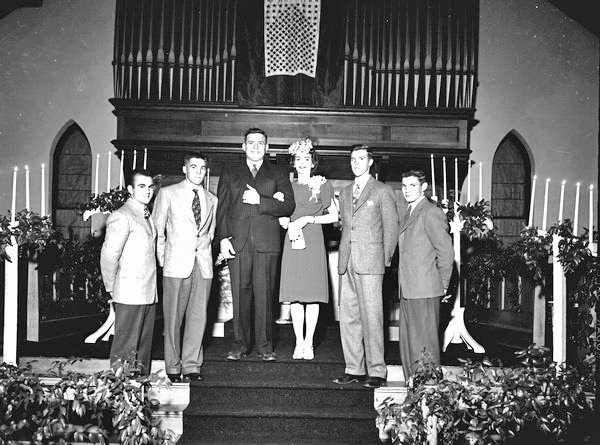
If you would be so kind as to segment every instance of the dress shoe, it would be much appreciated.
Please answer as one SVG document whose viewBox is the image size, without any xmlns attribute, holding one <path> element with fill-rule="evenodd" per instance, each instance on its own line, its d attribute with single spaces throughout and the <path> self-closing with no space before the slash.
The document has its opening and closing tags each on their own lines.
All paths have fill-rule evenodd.
<svg viewBox="0 0 600 445">
<path fill-rule="evenodd" d="M 300 344 L 296 344 L 292 357 L 292 359 L 296 360 L 300 360 L 303 359 L 304 351 L 304 346 L 301 342 Z"/>
<path fill-rule="evenodd" d="M 313 360 L 314 358 L 314 350 L 312 345 L 305 345 L 303 353 L 303 359 L 306 360 Z"/>
<path fill-rule="evenodd" d="M 245 353 L 240 351 L 234 352 L 236 351 L 232 351 L 230 352 L 229 352 L 226 358 L 230 361 L 238 361 L 247 356 L 247 353 Z"/>
<path fill-rule="evenodd" d="M 277 358 L 276 354 L 273 352 L 266 352 L 264 353 L 259 353 L 258 356 L 260 358 L 264 361 L 275 361 Z"/>
<path fill-rule="evenodd" d="M 196 373 L 194 372 L 192 373 L 184 374 L 183 377 L 185 380 L 190 381 L 198 381 L 203 380 L 203 379 L 200 373 Z"/>
<path fill-rule="evenodd" d="M 366 381 L 363 386 L 367 388 L 373 389 L 378 388 L 384 385 L 386 381 L 384 378 L 378 377 L 369 377 Z"/>
<path fill-rule="evenodd" d="M 364 382 L 365 380 L 365 375 L 355 375 L 347 373 L 343 375 L 334 379 L 333 382 L 340 385 L 344 385 L 357 382 Z"/>
<path fill-rule="evenodd" d="M 181 376 L 180 374 L 173 374 L 167 373 L 167 376 L 172 383 L 178 383 L 182 381 Z"/>
</svg>

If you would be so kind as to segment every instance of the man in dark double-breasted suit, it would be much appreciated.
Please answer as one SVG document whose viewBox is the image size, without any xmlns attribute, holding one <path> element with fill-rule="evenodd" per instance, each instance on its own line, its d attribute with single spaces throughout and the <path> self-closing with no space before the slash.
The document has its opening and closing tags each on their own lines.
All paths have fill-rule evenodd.
<svg viewBox="0 0 600 445">
<path fill-rule="evenodd" d="M 451 237 L 448 232 L 448 223 L 444 212 L 424 196 L 428 185 L 423 172 L 419 170 L 410 170 L 402 174 L 402 191 L 405 201 L 399 199 L 399 211 L 402 215 L 399 230 L 399 281 L 400 317 L 399 348 L 405 379 L 411 377 L 413 364 L 421 357 L 424 348 L 436 363 L 440 363 L 439 332 L 439 312 L 440 298 L 446 294 L 453 267 L 454 253 Z"/>
<path fill-rule="evenodd" d="M 262 129 L 252 128 L 246 132 L 242 146 L 246 156 L 244 164 L 222 171 L 217 194 L 219 201 L 217 216 L 221 256 L 228 260 L 232 287 L 234 342 L 226 359 L 233 361 L 239 360 L 248 354 L 252 348 L 251 332 L 252 306 L 254 307 L 254 328 L 256 349 L 263 361 L 276 361 L 272 343 L 272 304 L 277 278 L 278 262 L 281 248 L 280 229 L 278 218 L 291 215 L 296 207 L 288 173 L 283 169 L 272 164 L 264 158 L 268 148 L 267 135 Z"/>
<path fill-rule="evenodd" d="M 340 333 L 345 362 L 345 374 L 333 381 L 341 385 L 359 381 L 363 382 L 368 375 L 364 387 L 377 388 L 385 382 L 387 370 L 384 360 L 383 304 L 382 287 L 385 268 L 390 265 L 397 243 L 398 221 L 394 194 L 392 188 L 376 180 L 370 174 L 370 168 L 373 163 L 372 155 L 368 146 L 355 146 L 351 155 L 351 165 L 355 178 L 354 182 L 340 191 L 340 212 L 342 227 L 342 233 L 339 250 L 338 272 L 340 276 Z"/>
</svg>

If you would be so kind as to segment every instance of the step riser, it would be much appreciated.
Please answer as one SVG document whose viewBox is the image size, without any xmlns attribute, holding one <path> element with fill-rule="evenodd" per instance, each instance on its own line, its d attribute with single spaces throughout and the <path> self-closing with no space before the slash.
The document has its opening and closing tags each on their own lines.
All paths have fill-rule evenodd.
<svg viewBox="0 0 600 445">
<path fill-rule="evenodd" d="M 282 444 L 303 443 L 319 443 L 326 444 L 337 443 L 369 445 L 378 443 L 378 432 L 375 426 L 375 415 L 370 419 L 361 420 L 286 418 L 266 418 L 254 417 L 239 418 L 226 416 L 218 417 L 208 417 L 190 416 L 186 414 L 184 421 L 184 439 L 186 443 L 238 443 L 278 443 Z M 185 436 L 185 431 L 191 431 L 190 423 L 194 424 L 194 437 Z"/>
<path fill-rule="evenodd" d="M 216 409 L 226 412 L 230 406 L 233 412 L 247 404 L 251 406 L 264 406 L 275 412 L 282 413 L 299 411 L 304 407 L 312 407 L 318 399 L 319 406 L 325 409 L 336 409 L 342 416 L 345 409 L 355 413 L 359 411 L 369 414 L 373 404 L 373 391 L 366 390 L 322 389 L 282 388 L 267 388 L 263 390 L 257 388 L 223 387 L 205 387 L 200 391 L 191 390 L 191 397 L 190 406 L 185 414 L 192 413 L 196 409 L 206 412 Z"/>
<path fill-rule="evenodd" d="M 344 365 L 339 363 L 327 363 L 289 362 L 279 361 L 266 363 L 259 361 L 242 360 L 235 362 L 205 362 L 202 368 L 202 375 L 208 381 L 219 381 L 225 376 L 230 380 L 238 380 L 242 383 L 248 380 L 251 376 L 253 381 L 258 375 L 262 381 L 267 382 L 272 379 L 281 380 L 282 376 L 289 376 L 291 381 L 301 381 L 321 380 L 324 378 L 330 380 L 344 373 Z M 239 379 L 235 378 L 239 375 Z"/>
</svg>

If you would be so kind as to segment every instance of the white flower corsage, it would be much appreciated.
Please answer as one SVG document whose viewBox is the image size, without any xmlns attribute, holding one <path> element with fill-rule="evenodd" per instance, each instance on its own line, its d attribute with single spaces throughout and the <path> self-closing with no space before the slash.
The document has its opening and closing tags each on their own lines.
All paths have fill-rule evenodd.
<svg viewBox="0 0 600 445">
<path fill-rule="evenodd" d="M 311 176 L 307 182 L 304 184 L 308 185 L 309 189 L 311 192 L 311 198 L 309 198 L 309 200 L 314 198 L 316 203 L 317 197 L 318 193 L 319 195 L 321 185 L 325 183 L 327 179 L 323 176 L 319 175 L 314 175 L 316 176 Z"/>
<path fill-rule="evenodd" d="M 308 154 L 313 147 L 312 141 L 308 138 L 302 139 L 292 143 L 288 149 L 288 153 L 293 156 L 299 153 L 303 153 Z"/>
</svg>

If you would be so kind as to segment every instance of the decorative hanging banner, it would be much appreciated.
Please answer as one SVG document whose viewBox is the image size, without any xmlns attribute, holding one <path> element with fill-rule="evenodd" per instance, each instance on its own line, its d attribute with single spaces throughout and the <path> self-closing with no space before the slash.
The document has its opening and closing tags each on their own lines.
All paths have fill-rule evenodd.
<svg viewBox="0 0 600 445">
<path fill-rule="evenodd" d="M 264 6 L 265 76 L 303 74 L 314 78 L 316 74 L 317 57 L 319 40 L 320 12 L 321 0 L 264 0 Z"/>
</svg>

